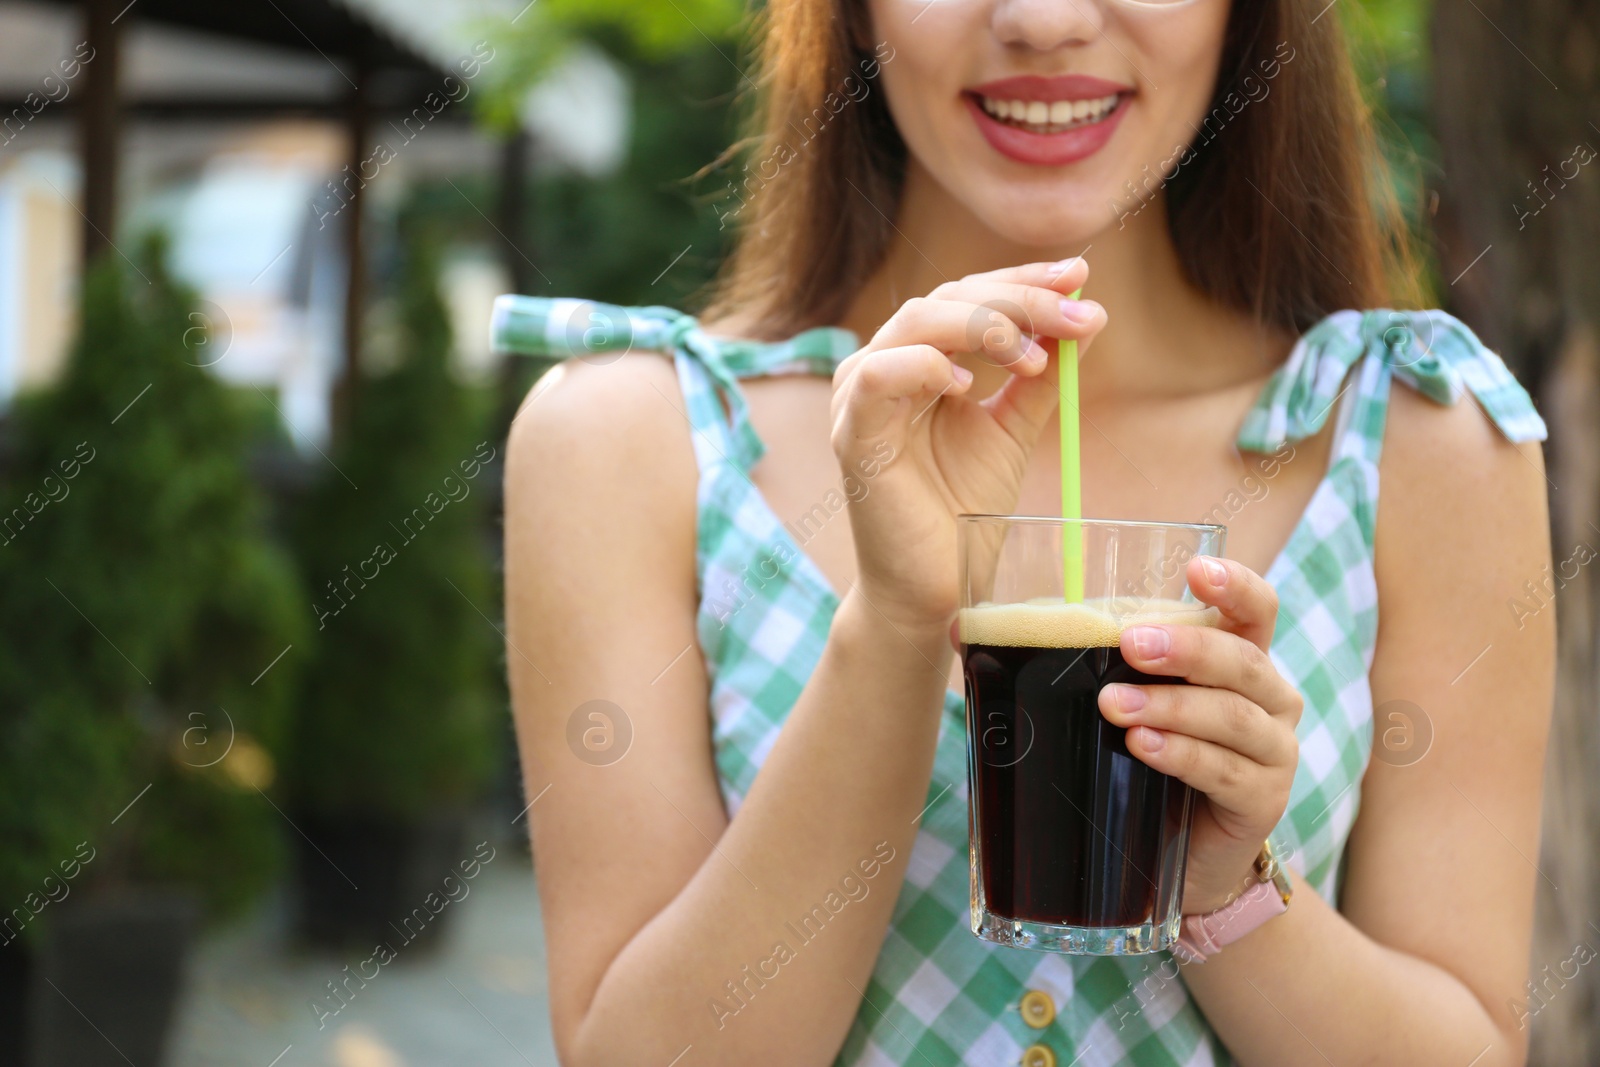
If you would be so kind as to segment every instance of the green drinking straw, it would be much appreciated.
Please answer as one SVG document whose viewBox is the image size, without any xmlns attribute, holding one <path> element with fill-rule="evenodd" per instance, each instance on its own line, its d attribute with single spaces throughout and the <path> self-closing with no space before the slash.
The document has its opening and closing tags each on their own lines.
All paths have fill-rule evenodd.
<svg viewBox="0 0 1600 1067">
<path fill-rule="evenodd" d="M 1058 359 L 1060 448 L 1061 456 L 1061 515 L 1068 522 L 1063 526 L 1062 567 L 1065 603 L 1081 603 L 1084 598 L 1082 543 L 1082 518 L 1078 346 L 1074 339 L 1063 343 L 1057 341 Z M 1081 288 L 1070 296 L 1075 300 L 1081 296 Z"/>
</svg>

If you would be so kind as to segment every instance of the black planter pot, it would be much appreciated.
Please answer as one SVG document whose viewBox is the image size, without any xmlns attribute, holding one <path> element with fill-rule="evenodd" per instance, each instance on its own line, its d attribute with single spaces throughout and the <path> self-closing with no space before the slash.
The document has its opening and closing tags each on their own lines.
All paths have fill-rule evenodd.
<svg viewBox="0 0 1600 1067">
<path fill-rule="evenodd" d="M 28 942 L 19 937 L 0 946 L 0 1065 L 17 1065 L 25 1063 L 25 1040 L 33 970 L 33 955 Z"/>
<path fill-rule="evenodd" d="M 200 910 L 194 897 L 175 891 L 133 890 L 71 902 L 50 918 L 48 929 L 39 944 L 29 992 L 31 1058 L 5 1061 L 30 1063 L 31 1067 L 124 1067 L 128 1063 L 156 1065 L 163 1062 L 168 1033 L 181 987 L 184 966 L 197 928 Z"/>
<path fill-rule="evenodd" d="M 452 908 L 437 903 L 447 898 L 446 876 L 461 877 L 459 863 L 472 857 L 465 845 L 465 816 L 454 814 L 408 823 L 372 818 L 331 818 L 301 813 L 294 818 L 302 833 L 295 851 L 294 911 L 296 932 L 303 941 L 318 948 L 371 950 L 381 942 L 398 952 L 428 951 L 439 944 L 441 931 L 449 927 Z"/>
</svg>

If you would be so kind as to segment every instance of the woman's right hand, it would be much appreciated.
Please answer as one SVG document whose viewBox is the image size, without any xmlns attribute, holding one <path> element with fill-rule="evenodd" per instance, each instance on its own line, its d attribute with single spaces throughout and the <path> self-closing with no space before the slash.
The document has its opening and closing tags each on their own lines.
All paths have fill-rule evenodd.
<svg viewBox="0 0 1600 1067">
<path fill-rule="evenodd" d="M 1082 258 L 1061 263 L 1038 263 L 965 277 L 905 303 L 865 346 L 840 363 L 834 377 L 832 445 L 847 480 L 866 480 L 866 492 L 851 495 L 850 514 L 858 567 L 857 587 L 872 606 L 897 626 L 922 631 L 947 628 L 959 605 L 955 516 L 964 513 L 1010 514 L 1015 508 L 1028 458 L 1058 401 L 1058 382 L 1042 346 L 1029 335 L 1078 340 L 1082 349 L 1106 323 L 1105 311 L 1097 302 L 1070 300 L 1089 275 Z M 966 397 L 974 378 L 950 356 L 973 353 L 1013 374 L 995 394 L 979 400 Z"/>
</svg>

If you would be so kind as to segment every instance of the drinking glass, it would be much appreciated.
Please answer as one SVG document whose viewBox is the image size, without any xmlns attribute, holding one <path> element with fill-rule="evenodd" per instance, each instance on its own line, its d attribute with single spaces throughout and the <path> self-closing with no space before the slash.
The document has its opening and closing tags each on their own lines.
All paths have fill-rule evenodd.
<svg viewBox="0 0 1600 1067">
<path fill-rule="evenodd" d="M 1123 630 L 1141 623 L 1217 625 L 1221 615 L 1194 598 L 1186 582 L 1187 563 L 1197 555 L 1220 556 L 1227 532 L 1222 526 L 963 514 L 958 521 L 962 593 L 959 629 L 967 705 L 972 932 L 982 939 L 1006 945 L 1088 955 L 1133 955 L 1166 949 L 1178 938 L 1186 857 L 1194 805 L 1193 791 L 1176 779 L 1156 771 L 1128 753 L 1125 730 L 1104 719 L 1096 703 L 1106 683 L 1186 685 L 1180 678 L 1142 674 L 1125 662 L 1118 646 Z M 1066 588 L 1081 589 L 1082 600 L 1065 601 Z"/>
</svg>

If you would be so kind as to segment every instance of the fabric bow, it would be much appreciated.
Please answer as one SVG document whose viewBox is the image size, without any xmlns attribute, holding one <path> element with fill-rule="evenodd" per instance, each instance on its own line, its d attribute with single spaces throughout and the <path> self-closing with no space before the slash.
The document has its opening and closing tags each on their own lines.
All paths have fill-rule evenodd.
<svg viewBox="0 0 1600 1067">
<path fill-rule="evenodd" d="M 747 405 L 718 345 L 705 336 L 694 317 L 663 305 L 632 308 L 583 300 L 502 295 L 495 302 L 491 326 L 491 344 L 499 352 L 563 359 L 575 357 L 596 364 L 611 363 L 630 351 L 684 353 L 705 367 L 727 412 L 730 429 L 731 459 L 747 471 L 764 453 L 764 447 L 749 423 Z"/>
<path fill-rule="evenodd" d="M 1236 443 L 1242 451 L 1269 453 L 1320 432 L 1345 388 L 1350 369 L 1366 354 L 1379 358 L 1393 375 L 1438 404 L 1450 406 L 1469 390 L 1510 440 L 1543 440 L 1548 434 L 1530 399 L 1496 354 L 1487 349 L 1465 323 L 1442 311 L 1405 311 L 1381 309 L 1368 311 L 1345 310 L 1329 315 L 1305 333 L 1245 419 Z"/>
</svg>

